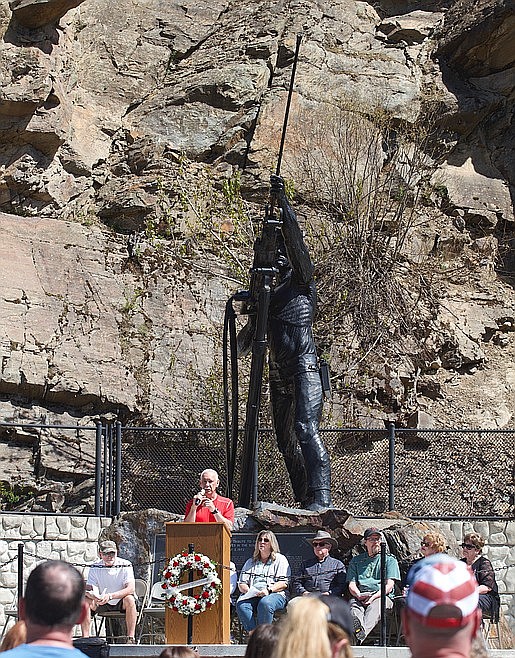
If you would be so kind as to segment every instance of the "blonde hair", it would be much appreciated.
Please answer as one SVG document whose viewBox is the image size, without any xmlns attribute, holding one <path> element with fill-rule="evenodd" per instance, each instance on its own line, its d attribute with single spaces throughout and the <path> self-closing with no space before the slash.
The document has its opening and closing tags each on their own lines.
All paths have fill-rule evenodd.
<svg viewBox="0 0 515 658">
<path fill-rule="evenodd" d="M 280 551 L 278 541 L 275 535 L 272 531 L 263 530 L 258 533 L 256 538 L 253 556 L 253 560 L 256 561 L 260 559 L 259 544 L 259 540 L 264 537 L 269 539 L 271 551 L 270 558 L 273 562 L 275 560 L 277 555 Z"/>
<path fill-rule="evenodd" d="M 434 531 L 424 534 L 423 541 L 430 544 L 430 547 L 432 547 L 436 553 L 442 553 L 446 551 L 447 546 L 445 537 L 441 533 Z"/>
<path fill-rule="evenodd" d="M 338 625 L 328 621 L 329 608 L 316 597 L 302 597 L 281 622 L 279 637 L 272 658 L 314 658 L 333 658 L 332 645 L 344 639 L 348 640 L 338 653 L 336 658 L 353 658 L 349 635 Z"/>
<path fill-rule="evenodd" d="M 473 544 L 475 548 L 481 552 L 485 544 L 485 541 L 481 535 L 475 532 L 471 532 L 466 534 L 463 538 L 463 543 L 468 543 Z"/>
<path fill-rule="evenodd" d="M 25 621 L 21 620 L 15 623 L 7 632 L 4 636 L 0 646 L 0 652 L 8 651 L 26 642 L 26 628 Z"/>
</svg>

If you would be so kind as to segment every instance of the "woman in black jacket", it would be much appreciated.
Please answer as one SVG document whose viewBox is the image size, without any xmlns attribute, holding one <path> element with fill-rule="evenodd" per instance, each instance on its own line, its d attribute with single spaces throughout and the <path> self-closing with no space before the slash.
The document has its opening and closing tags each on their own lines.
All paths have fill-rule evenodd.
<svg viewBox="0 0 515 658">
<path fill-rule="evenodd" d="M 479 586 L 479 606 L 483 612 L 488 612 L 494 619 L 498 619 L 499 613 L 500 602 L 496 580 L 491 562 L 482 553 L 485 541 L 479 533 L 472 532 L 465 535 L 461 545 L 464 557 L 461 559 L 468 564 L 474 573 Z"/>
</svg>

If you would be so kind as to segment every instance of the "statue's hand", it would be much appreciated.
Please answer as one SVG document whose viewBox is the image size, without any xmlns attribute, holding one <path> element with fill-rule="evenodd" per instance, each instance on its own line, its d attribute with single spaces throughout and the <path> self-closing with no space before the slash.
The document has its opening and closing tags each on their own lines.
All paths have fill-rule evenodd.
<svg viewBox="0 0 515 658">
<path fill-rule="evenodd" d="M 270 177 L 270 194 L 272 197 L 279 198 L 285 194 L 284 179 L 280 176 L 272 174 Z"/>
</svg>

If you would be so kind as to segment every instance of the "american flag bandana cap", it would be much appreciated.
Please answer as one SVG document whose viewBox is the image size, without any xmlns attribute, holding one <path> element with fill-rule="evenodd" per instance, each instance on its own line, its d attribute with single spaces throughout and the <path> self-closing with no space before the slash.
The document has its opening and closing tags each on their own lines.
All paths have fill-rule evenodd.
<svg viewBox="0 0 515 658">
<path fill-rule="evenodd" d="M 407 581 L 408 589 L 406 605 L 414 617 L 424 625 L 444 628 L 461 627 L 467 625 L 477 609 L 478 603 L 478 584 L 471 569 L 465 563 L 445 554 L 437 554 L 417 562 L 409 572 Z"/>
</svg>

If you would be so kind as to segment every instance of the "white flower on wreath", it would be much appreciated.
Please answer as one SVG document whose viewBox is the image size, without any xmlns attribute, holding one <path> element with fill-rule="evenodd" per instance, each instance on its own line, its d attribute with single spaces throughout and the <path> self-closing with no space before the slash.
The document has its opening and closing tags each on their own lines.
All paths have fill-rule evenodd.
<svg viewBox="0 0 515 658">
<path fill-rule="evenodd" d="M 168 565 L 163 569 L 161 582 L 167 604 L 174 610 L 184 615 L 199 614 L 213 605 L 218 599 L 222 586 L 221 581 L 216 570 L 216 564 L 207 556 L 197 553 L 188 553 L 185 551 L 169 559 Z M 201 574 L 203 578 L 209 578 L 209 582 L 204 584 L 200 593 L 190 596 L 184 594 L 176 588 L 181 584 L 181 578 L 185 571 L 194 570 Z"/>
</svg>

